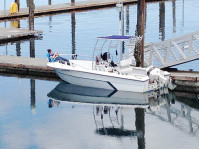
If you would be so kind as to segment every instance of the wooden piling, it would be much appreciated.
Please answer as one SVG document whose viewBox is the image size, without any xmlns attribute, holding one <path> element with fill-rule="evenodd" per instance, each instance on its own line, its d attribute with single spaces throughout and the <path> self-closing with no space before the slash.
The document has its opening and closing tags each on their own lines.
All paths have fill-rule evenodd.
<svg viewBox="0 0 199 149">
<path fill-rule="evenodd" d="M 138 0 L 137 9 L 137 34 L 138 36 L 142 36 L 142 40 L 141 40 L 139 48 L 141 55 L 141 67 L 144 67 L 144 28 L 145 24 L 144 26 L 145 22 L 145 0 Z"/>
<path fill-rule="evenodd" d="M 34 29 L 34 11 L 35 7 L 34 2 L 33 0 L 29 0 L 29 30 L 33 31 Z"/>
<path fill-rule="evenodd" d="M 18 7 L 18 12 L 20 9 L 20 0 L 15 0 L 15 4 L 16 3 Z"/>
</svg>

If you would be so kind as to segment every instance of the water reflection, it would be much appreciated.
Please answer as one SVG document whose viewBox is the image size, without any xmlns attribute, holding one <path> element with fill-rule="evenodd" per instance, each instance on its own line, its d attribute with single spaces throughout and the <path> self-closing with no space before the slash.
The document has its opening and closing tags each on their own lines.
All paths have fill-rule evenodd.
<svg viewBox="0 0 199 149">
<path fill-rule="evenodd" d="M 145 148 L 144 129 L 145 125 L 144 118 L 145 113 L 152 115 L 158 118 L 163 121 L 168 122 L 172 125 L 184 131 L 188 131 L 194 135 L 199 136 L 199 133 L 196 127 L 199 127 L 199 118 L 195 117 L 192 113 L 191 107 L 186 102 L 184 103 L 181 102 L 182 97 L 177 96 L 176 92 L 171 92 L 169 93 L 167 89 L 161 90 L 157 92 L 145 93 L 146 94 L 139 93 L 115 91 L 85 87 L 69 84 L 65 82 L 61 82 L 50 92 L 48 93 L 48 97 L 53 101 L 54 99 L 54 105 L 58 106 L 61 101 L 65 101 L 76 104 L 80 103 L 85 104 L 91 104 L 96 105 L 93 111 L 95 121 L 100 120 L 101 122 L 100 127 L 98 126 L 99 122 L 95 122 L 96 126 L 96 133 L 103 135 L 116 136 L 114 135 L 134 136 L 138 136 L 138 143 L 141 148 Z M 129 130 L 124 128 L 123 118 L 125 120 L 122 110 L 131 108 L 129 109 L 135 109 L 135 122 L 136 130 Z M 111 125 L 106 126 L 104 122 L 105 117 L 108 117 Z M 115 119 L 118 126 L 117 128 L 115 123 L 114 125 L 113 119 Z M 115 118 L 112 118 L 114 114 Z M 190 103 L 190 101 L 187 102 Z"/>
<path fill-rule="evenodd" d="M 35 39 L 34 38 L 30 38 L 30 46 L 29 44 L 30 48 L 30 57 L 36 58 L 35 57 Z"/>
<path fill-rule="evenodd" d="M 71 102 L 75 104 L 80 103 L 85 104 L 85 103 L 89 104 L 93 104 L 93 116 L 96 128 L 95 133 L 99 135 L 107 136 L 112 137 L 136 137 L 138 146 L 139 149 L 145 149 L 145 111 L 154 111 L 155 107 L 161 105 L 161 102 L 169 100 L 168 91 L 168 89 L 161 90 L 158 92 L 144 93 L 124 92 L 120 91 L 108 90 L 96 88 L 84 87 L 70 84 L 65 82 L 60 82 L 48 95 L 50 100 L 49 106 L 53 102 L 57 107 L 63 101 Z M 135 119 L 133 124 L 126 124 L 125 120 L 130 118 Z M 134 110 L 135 118 L 133 118 L 130 111 Z M 58 102 L 58 105 L 55 103 Z"/>
<path fill-rule="evenodd" d="M 176 34 L 176 0 L 173 0 L 172 3 L 172 9 L 173 23 L 173 34 Z"/>
<path fill-rule="evenodd" d="M 165 2 L 163 1 L 162 0 L 159 4 L 159 36 L 162 41 L 165 39 Z"/>
<path fill-rule="evenodd" d="M 30 79 L 30 94 L 31 92 L 30 96 L 31 95 L 30 99 L 31 98 L 30 102 L 30 106 L 32 114 L 36 114 L 36 103 L 35 96 L 36 98 L 35 94 L 36 96 L 35 91 L 35 79 Z"/>
<path fill-rule="evenodd" d="M 15 19 L 10 21 L 10 26 L 13 28 L 20 28 L 20 20 L 19 19 Z"/>
<path fill-rule="evenodd" d="M 147 105 L 149 104 L 149 100 L 160 98 L 164 98 L 164 96 L 163 95 L 168 93 L 168 89 L 161 90 L 160 92 L 140 93 L 133 92 L 129 92 L 110 90 L 96 88 L 86 87 L 70 84 L 66 82 L 61 82 L 49 93 L 48 94 L 49 97 L 57 100 L 73 102 L 87 103 L 100 104 L 110 104 L 129 105 Z"/>
</svg>

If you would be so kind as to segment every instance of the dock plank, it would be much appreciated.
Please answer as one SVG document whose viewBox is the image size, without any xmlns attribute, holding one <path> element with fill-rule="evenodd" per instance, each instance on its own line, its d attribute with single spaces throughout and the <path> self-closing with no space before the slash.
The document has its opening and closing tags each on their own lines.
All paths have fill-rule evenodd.
<svg viewBox="0 0 199 149">
<path fill-rule="evenodd" d="M 84 9 L 91 9 L 103 7 L 109 7 L 115 5 L 121 1 L 125 4 L 130 3 L 135 3 L 138 1 L 136 0 L 92 0 L 88 1 L 84 1 L 72 3 L 68 3 L 60 4 L 51 5 L 39 6 L 35 7 L 35 15 L 41 15 L 51 13 L 59 12 L 70 11 Z M 15 14 L 11 14 L 10 15 L 9 10 L 4 11 L 0 11 L 0 19 L 7 19 L 19 17 L 27 17 L 29 14 L 29 9 L 27 8 L 21 8 L 19 12 Z"/>
<path fill-rule="evenodd" d="M 55 77 L 56 75 L 52 68 L 47 67 L 46 65 L 48 61 L 47 58 L 31 58 L 27 57 L 9 56 L 1 55 L 0 58 L 0 72 L 3 73 L 23 74 L 31 75 L 48 76 L 52 77 L 51 76 Z"/>
<path fill-rule="evenodd" d="M 26 57 L 10 56 L 0 55 L 0 73 L 7 73 L 16 74 L 31 75 L 38 76 L 51 77 L 58 78 L 53 69 L 46 66 L 47 62 L 48 62 L 47 58 L 34 58 Z M 198 87 L 199 85 L 199 72 L 194 72 L 188 71 L 190 72 L 181 71 L 177 71 L 175 72 L 170 72 L 171 74 L 172 79 L 174 80 L 176 84 L 185 87 L 185 86 Z"/>
<path fill-rule="evenodd" d="M 20 38 L 24 37 L 33 36 L 36 34 L 40 34 L 44 31 L 34 30 L 36 31 L 31 31 L 27 29 L 19 28 L 0 28 L 0 42 L 3 41 L 12 40 L 16 38 Z"/>
</svg>

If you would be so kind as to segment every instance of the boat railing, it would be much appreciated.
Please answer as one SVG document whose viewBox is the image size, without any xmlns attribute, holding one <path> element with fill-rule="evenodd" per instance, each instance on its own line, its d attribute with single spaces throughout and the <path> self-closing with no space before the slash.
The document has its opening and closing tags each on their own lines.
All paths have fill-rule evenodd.
<svg viewBox="0 0 199 149">
<path fill-rule="evenodd" d="M 79 57 L 87 57 L 87 59 L 91 59 L 93 57 L 88 55 L 72 54 L 58 54 L 61 56 L 72 56 L 72 59 L 76 60 L 78 56 Z"/>
</svg>

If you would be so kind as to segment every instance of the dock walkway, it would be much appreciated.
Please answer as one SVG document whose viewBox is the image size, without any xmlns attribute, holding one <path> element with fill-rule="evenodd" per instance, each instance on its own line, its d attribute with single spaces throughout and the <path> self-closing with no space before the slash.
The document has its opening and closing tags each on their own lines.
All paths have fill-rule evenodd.
<svg viewBox="0 0 199 149">
<path fill-rule="evenodd" d="M 120 2 L 121 1 L 125 4 L 132 3 L 134 3 L 138 1 L 136 0 L 92 0 L 88 1 L 84 1 L 72 3 L 68 3 L 62 4 L 51 5 L 39 6 L 35 7 L 35 11 L 34 15 L 40 15 L 52 13 L 61 12 L 72 11 L 76 10 L 91 9 L 104 7 L 108 7 L 113 6 Z M 4 11 L 0 11 L 0 20 L 7 19 L 15 18 L 20 17 L 27 17 L 29 14 L 29 8 L 21 8 L 19 12 L 15 14 L 11 14 L 10 15 L 9 10 Z"/>
<path fill-rule="evenodd" d="M 33 36 L 36 34 L 40 34 L 43 32 L 38 30 L 33 31 L 27 30 L 29 29 L 12 28 L 0 28 L 0 43 L 9 41 L 15 39 L 19 38 L 23 38 Z"/>
<path fill-rule="evenodd" d="M 0 55 L 0 73 L 7 73 L 14 74 L 29 75 L 36 76 L 51 77 L 58 78 L 58 77 L 55 73 L 52 68 L 47 67 L 46 65 L 48 61 L 47 58 L 32 58 L 26 57 L 10 56 Z M 171 72 L 171 76 L 177 85 L 187 87 L 198 87 L 199 85 L 199 74 L 198 72 L 194 72 L 188 71 L 190 72 L 180 71 L 174 71 L 176 72 Z"/>
<path fill-rule="evenodd" d="M 24 75 L 29 75 L 49 77 L 49 76 L 51 77 L 56 76 L 53 70 L 53 69 L 47 67 L 46 65 L 48 61 L 47 58 L 32 58 L 26 57 L 10 56 L 0 55 L 0 72 L 3 73 L 19 74 Z"/>
</svg>

